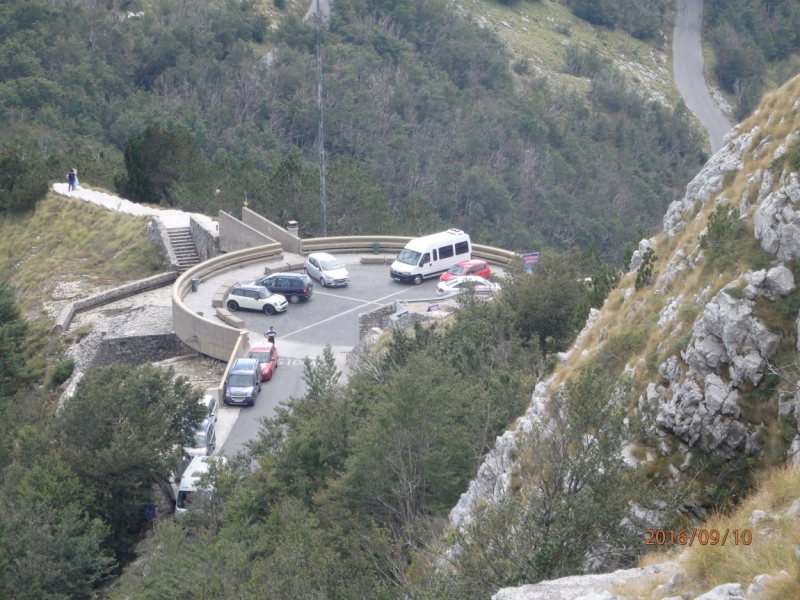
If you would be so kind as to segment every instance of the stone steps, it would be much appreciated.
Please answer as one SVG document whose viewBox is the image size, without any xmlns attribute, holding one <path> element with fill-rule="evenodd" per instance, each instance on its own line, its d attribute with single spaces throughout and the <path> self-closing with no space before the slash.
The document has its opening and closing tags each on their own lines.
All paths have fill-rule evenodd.
<svg viewBox="0 0 800 600">
<path fill-rule="evenodd" d="M 167 230 L 172 248 L 177 258 L 181 270 L 185 270 L 200 262 L 200 260 L 189 228 L 176 228 Z"/>
</svg>

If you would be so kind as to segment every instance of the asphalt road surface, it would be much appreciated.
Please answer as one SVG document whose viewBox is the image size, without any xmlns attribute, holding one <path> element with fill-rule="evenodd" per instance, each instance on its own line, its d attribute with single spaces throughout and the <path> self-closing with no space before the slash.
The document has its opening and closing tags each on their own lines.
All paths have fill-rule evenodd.
<svg viewBox="0 0 800 600">
<path fill-rule="evenodd" d="M 703 8 L 703 0 L 677 0 L 677 7 L 673 41 L 673 69 L 676 85 L 687 106 L 701 122 L 708 132 L 711 146 L 714 153 L 721 148 L 723 138 L 733 127 L 710 94 L 703 73 L 703 59 L 701 43 L 701 31 Z"/>
<path fill-rule="evenodd" d="M 303 358 L 319 356 L 326 344 L 332 345 L 339 369 L 346 373 L 343 357 L 359 342 L 358 315 L 398 299 L 415 299 L 436 297 L 438 277 L 427 280 L 418 286 L 393 281 L 388 275 L 389 265 L 373 266 L 350 263 L 358 258 L 340 256 L 351 276 L 351 285 L 338 288 L 324 288 L 314 281 L 314 292 L 311 298 L 294 305 L 290 304 L 285 313 L 271 316 L 249 311 L 237 311 L 236 315 L 244 320 L 253 346 L 264 339 L 263 334 L 272 324 L 278 333 L 276 343 L 279 353 L 279 366 L 271 381 L 262 381 L 262 390 L 253 407 L 220 407 L 220 421 L 233 423 L 230 431 L 226 431 L 219 451 L 230 456 L 243 449 L 244 442 L 256 438 L 261 418 L 273 417 L 279 404 L 292 396 L 301 396 L 306 389 L 303 380 Z"/>
</svg>

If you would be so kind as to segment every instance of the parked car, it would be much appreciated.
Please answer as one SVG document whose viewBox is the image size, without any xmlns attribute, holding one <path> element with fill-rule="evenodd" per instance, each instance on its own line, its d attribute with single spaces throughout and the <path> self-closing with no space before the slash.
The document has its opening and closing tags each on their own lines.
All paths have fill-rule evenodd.
<svg viewBox="0 0 800 600">
<path fill-rule="evenodd" d="M 447 296 L 461 293 L 472 290 L 476 293 L 483 294 L 492 294 L 501 290 L 500 284 L 491 282 L 481 277 L 471 276 L 461 276 L 445 282 L 440 282 L 437 287 L 437 295 Z"/>
<path fill-rule="evenodd" d="M 194 432 L 194 446 L 185 446 L 183 449 L 186 456 L 193 458 L 197 456 L 204 456 L 212 454 L 216 444 L 215 427 L 209 420 L 205 420 Z"/>
<path fill-rule="evenodd" d="M 313 279 L 317 279 L 321 286 L 341 286 L 348 285 L 350 281 L 349 274 L 345 268 L 340 264 L 336 258 L 329 254 L 325 253 L 313 253 L 308 255 L 305 262 L 304 267 L 305 272 Z"/>
<path fill-rule="evenodd" d="M 271 380 L 275 369 L 278 367 L 278 351 L 274 344 L 267 342 L 265 343 L 256 345 L 251 347 L 248 353 L 247 357 L 259 361 L 259 366 L 262 380 Z"/>
<path fill-rule="evenodd" d="M 269 315 L 286 311 L 288 305 L 286 300 L 283 296 L 274 294 L 263 287 L 255 285 L 237 285 L 231 291 L 227 301 L 227 309 L 233 312 L 241 308 L 246 309 L 259 311 Z"/>
<path fill-rule="evenodd" d="M 440 276 L 440 281 L 448 281 L 456 277 L 463 276 L 476 276 L 486 278 L 490 277 L 492 273 L 487 261 L 474 259 L 475 260 L 465 260 L 458 263 Z"/>
<path fill-rule="evenodd" d="M 258 286 L 262 286 L 272 293 L 282 295 L 292 303 L 297 303 L 302 299 L 310 298 L 313 292 L 313 284 L 311 279 L 308 274 L 302 273 L 276 273 L 251 284 Z"/>
<path fill-rule="evenodd" d="M 253 406 L 257 396 L 261 389 L 261 373 L 258 361 L 254 359 L 244 358 L 240 358 L 235 361 L 226 378 L 223 395 L 223 402 L 226 404 L 243 404 Z"/>
<path fill-rule="evenodd" d="M 168 480 L 162 483 L 161 487 L 164 492 L 173 503 L 176 502 L 182 477 L 191 462 L 191 459 L 184 458 L 174 464 L 170 471 Z"/>
<path fill-rule="evenodd" d="M 205 395 L 200 401 L 201 405 L 205 407 L 207 412 L 206 418 L 207 418 L 209 422 L 215 423 L 217 421 L 218 411 L 218 404 L 217 400 L 214 396 L 210 395 Z"/>
<path fill-rule="evenodd" d="M 214 490 L 214 486 L 209 483 L 201 484 L 202 477 L 209 472 L 211 465 L 216 463 L 218 467 L 224 466 L 227 462 L 225 458 L 221 456 L 200 456 L 194 458 L 182 474 L 176 499 L 176 512 L 181 513 L 186 511 L 199 494 L 211 495 Z"/>
</svg>

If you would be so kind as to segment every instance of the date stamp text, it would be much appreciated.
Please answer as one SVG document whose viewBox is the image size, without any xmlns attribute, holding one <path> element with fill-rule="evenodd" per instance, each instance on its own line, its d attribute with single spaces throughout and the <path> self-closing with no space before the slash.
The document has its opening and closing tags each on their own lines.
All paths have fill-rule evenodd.
<svg viewBox="0 0 800 600">
<path fill-rule="evenodd" d="M 752 541 L 752 532 L 748 529 L 739 530 L 737 529 L 720 531 L 716 529 L 695 529 L 688 530 L 674 530 L 654 529 L 646 530 L 647 539 L 645 545 L 655 546 L 674 545 L 687 545 L 691 546 L 695 543 L 702 545 L 716 545 L 725 546 L 726 543 L 736 545 L 750 545 Z"/>
</svg>

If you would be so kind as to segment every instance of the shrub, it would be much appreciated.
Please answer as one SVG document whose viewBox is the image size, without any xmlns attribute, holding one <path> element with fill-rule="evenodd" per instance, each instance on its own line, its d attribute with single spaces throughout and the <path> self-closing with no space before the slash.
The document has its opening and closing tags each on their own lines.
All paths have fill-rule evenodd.
<svg viewBox="0 0 800 600">
<path fill-rule="evenodd" d="M 635 284 L 635 288 L 637 291 L 646 286 L 652 285 L 654 281 L 655 275 L 653 268 L 654 264 L 658 257 L 655 254 L 652 248 L 648 248 L 643 257 L 642 262 L 637 272 Z"/>
<path fill-rule="evenodd" d="M 73 359 L 68 359 L 58 363 L 54 369 L 50 376 L 49 386 L 51 389 L 55 389 L 69 379 L 74 371 L 75 364 Z"/>
</svg>

